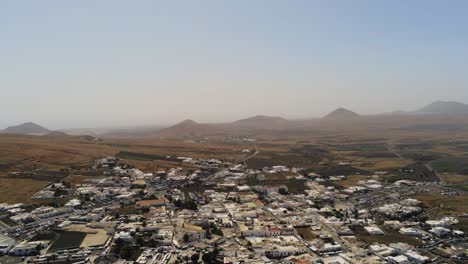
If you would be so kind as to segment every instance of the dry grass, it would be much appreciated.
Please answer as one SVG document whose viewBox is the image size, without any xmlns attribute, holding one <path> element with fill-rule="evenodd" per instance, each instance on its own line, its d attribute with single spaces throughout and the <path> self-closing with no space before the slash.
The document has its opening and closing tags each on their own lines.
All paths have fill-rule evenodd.
<svg viewBox="0 0 468 264">
<path fill-rule="evenodd" d="M 42 188 L 46 186 L 49 182 L 45 181 L 39 181 L 28 179 L 20 179 L 4 178 L 0 178 L 0 186 L 1 192 L 0 199 L 0 203 L 4 202 L 9 203 L 29 203 L 31 200 L 31 196 Z"/>
<path fill-rule="evenodd" d="M 449 146 L 434 146 L 432 149 L 433 152 L 444 154 L 448 154 L 454 156 L 462 156 L 467 153 L 466 152 L 454 148 Z"/>
<path fill-rule="evenodd" d="M 449 184 L 467 184 L 468 182 L 468 175 L 464 175 L 445 173 L 440 173 L 442 174 L 438 174 Z"/>
<path fill-rule="evenodd" d="M 49 183 L 48 179 L 37 180 L 34 175 L 28 176 L 24 179 L 15 179 L 8 175 L 13 172 L 28 172 L 39 169 L 56 171 L 73 166 L 86 168 L 92 165 L 95 159 L 116 154 L 122 151 L 160 155 L 183 156 L 198 158 L 214 158 L 235 161 L 244 156 L 240 151 L 247 146 L 218 143 L 189 143 L 178 140 L 166 140 L 146 138 L 142 139 L 108 139 L 98 142 L 90 141 L 80 137 L 51 138 L 35 136 L 9 135 L 3 134 L 0 138 L 0 188 L 2 188 L 2 195 L 0 195 L 0 202 L 30 202 L 30 196 Z M 149 160 L 150 161 L 126 160 L 125 161 L 144 170 L 153 171 L 158 169 L 179 166 L 183 164 Z M 78 183 L 84 178 L 78 177 L 72 177 L 68 179 L 74 184 Z M 49 180 L 58 180 L 52 178 Z"/>
<path fill-rule="evenodd" d="M 0 166 L 0 173 L 4 174 L 15 170 L 28 169 L 33 164 L 38 167 L 46 167 L 49 169 L 59 169 L 73 165 L 78 166 L 80 165 L 85 166 L 92 164 L 94 159 L 109 155 L 115 155 L 121 151 L 125 151 L 150 154 L 178 156 L 185 156 L 197 158 L 212 158 L 236 160 L 244 156 L 241 152 L 243 146 L 238 145 L 214 143 L 187 143 L 182 141 L 153 139 L 110 139 L 98 142 L 93 142 L 77 137 L 55 138 L 49 138 L 34 136 L 0 135 L 0 159 L 2 166 Z"/>
<path fill-rule="evenodd" d="M 397 158 L 366 158 L 361 161 L 361 162 L 365 163 L 365 165 L 355 166 L 358 168 L 362 169 L 375 171 L 382 170 L 386 170 L 390 169 L 401 168 L 409 165 L 413 163 L 413 162 L 414 161 Z"/>
<path fill-rule="evenodd" d="M 444 196 L 437 194 L 420 194 L 410 197 L 420 200 L 425 207 L 430 208 L 438 208 L 432 216 L 459 215 L 466 213 L 468 213 L 468 195 L 450 196 Z"/>
<path fill-rule="evenodd" d="M 368 179 L 368 177 L 363 175 L 348 175 L 345 180 L 335 182 L 336 184 L 341 186 L 345 188 L 348 188 L 352 186 L 356 186 L 358 181 Z"/>
</svg>

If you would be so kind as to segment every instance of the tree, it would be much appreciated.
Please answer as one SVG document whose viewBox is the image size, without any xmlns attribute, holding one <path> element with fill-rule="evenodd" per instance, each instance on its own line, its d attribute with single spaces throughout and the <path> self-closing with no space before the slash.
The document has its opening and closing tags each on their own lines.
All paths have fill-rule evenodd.
<svg viewBox="0 0 468 264">
<path fill-rule="evenodd" d="M 47 259 L 48 263 L 50 261 L 54 262 L 57 258 L 57 256 L 58 255 L 54 254 L 47 257 Z"/>
<path fill-rule="evenodd" d="M 266 198 L 264 193 L 259 193 L 258 198 L 260 201 L 264 202 Z"/>
<path fill-rule="evenodd" d="M 57 208 L 61 206 L 60 203 L 59 203 L 55 200 L 51 202 L 50 201 L 49 206 L 51 206 L 55 208 Z"/>
<path fill-rule="evenodd" d="M 68 194 L 68 191 L 61 189 L 55 189 L 54 196 L 55 197 L 60 197 Z"/>
<path fill-rule="evenodd" d="M 185 243 L 188 243 L 190 240 L 190 238 L 188 234 L 184 234 L 183 239 Z"/>
<path fill-rule="evenodd" d="M 211 229 L 211 234 L 216 234 L 214 235 L 222 236 L 224 235 L 222 231 L 223 230 L 221 230 L 214 224 L 212 224 Z"/>
<path fill-rule="evenodd" d="M 144 240 L 142 237 L 138 237 L 136 241 L 136 244 L 141 247 L 144 246 L 145 241 Z"/>
<path fill-rule="evenodd" d="M 43 249 L 43 245 L 42 244 L 38 244 L 36 247 L 36 251 L 39 252 Z"/>
<path fill-rule="evenodd" d="M 197 204 L 192 200 L 185 201 L 183 202 L 179 200 L 175 200 L 177 201 L 174 201 L 174 206 L 175 206 L 182 209 L 197 210 L 198 210 Z"/>
<path fill-rule="evenodd" d="M 201 256 L 197 253 L 195 253 L 195 254 L 191 256 L 191 263 L 193 264 L 197 264 L 200 257 Z"/>
<path fill-rule="evenodd" d="M 190 201 L 186 201 L 182 204 L 182 208 L 185 209 L 194 210 L 198 210 L 197 204 L 192 200 L 188 200 Z"/>
<path fill-rule="evenodd" d="M 246 246 L 249 250 L 252 248 L 252 243 L 249 241 L 247 241 Z"/>
<path fill-rule="evenodd" d="M 154 248 L 158 246 L 158 242 L 154 239 L 151 239 L 148 243 L 148 245 L 149 247 Z"/>
<path fill-rule="evenodd" d="M 202 259 L 204 263 L 215 264 L 220 263 L 217 260 L 217 256 L 219 253 L 219 252 L 216 246 L 215 249 L 211 252 L 209 252 L 203 255 Z"/>
<path fill-rule="evenodd" d="M 126 259 L 130 258 L 130 257 L 133 253 L 133 248 L 131 247 L 132 246 L 126 245 L 122 247 L 119 252 L 119 256 L 124 259 Z"/>
</svg>

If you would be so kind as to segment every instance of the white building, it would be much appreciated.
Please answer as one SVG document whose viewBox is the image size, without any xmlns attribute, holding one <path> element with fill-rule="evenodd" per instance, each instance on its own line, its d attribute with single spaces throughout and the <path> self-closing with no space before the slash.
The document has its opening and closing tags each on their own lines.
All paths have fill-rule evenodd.
<svg viewBox="0 0 468 264">
<path fill-rule="evenodd" d="M 446 228 L 442 227 L 435 227 L 428 231 L 434 234 L 439 237 L 445 236 L 446 235 L 450 233 L 450 230 Z"/>
<path fill-rule="evenodd" d="M 265 255 L 268 257 L 278 258 L 279 257 L 286 257 L 288 256 L 302 254 L 306 252 L 306 248 L 305 247 L 287 246 L 276 246 L 273 248 L 265 250 Z"/>
<path fill-rule="evenodd" d="M 368 248 L 370 248 L 371 252 L 380 257 L 387 257 L 392 255 L 396 253 L 398 251 L 386 245 L 372 245 Z"/>
<path fill-rule="evenodd" d="M 423 256 L 418 253 L 414 251 L 407 251 L 405 254 L 411 262 L 416 263 L 426 263 L 430 262 L 430 260 L 427 256 Z"/>
<path fill-rule="evenodd" d="M 318 251 L 321 253 L 332 252 L 342 251 L 342 247 L 338 244 L 325 243 Z"/>
<path fill-rule="evenodd" d="M 127 241 L 131 241 L 132 239 L 132 237 L 129 232 L 124 232 L 123 231 L 116 233 L 114 236 L 114 240 L 121 239 L 119 240 Z"/>
<path fill-rule="evenodd" d="M 57 211 L 53 207 L 49 206 L 42 206 L 40 207 L 35 209 L 30 213 L 32 214 L 39 218 L 43 219 L 58 215 Z"/>
<path fill-rule="evenodd" d="M 423 233 L 419 230 L 415 228 L 408 227 L 404 227 L 399 230 L 399 232 L 402 234 L 412 236 L 418 236 L 418 237 L 423 235 Z"/>
<path fill-rule="evenodd" d="M 400 255 L 394 257 L 392 256 L 387 258 L 388 262 L 392 264 L 411 264 L 411 263 L 406 256 Z"/>
<path fill-rule="evenodd" d="M 46 241 L 36 241 L 32 242 L 25 242 L 15 246 L 15 247 L 11 249 L 10 254 L 17 256 L 27 256 L 35 254 L 39 253 L 38 252 L 38 247 L 43 247 L 47 246 L 48 242 Z"/>
<path fill-rule="evenodd" d="M 15 244 L 15 240 L 4 235 L 0 234 L 0 255 L 5 255 Z"/>
<path fill-rule="evenodd" d="M 381 229 L 376 226 L 367 226 L 363 228 L 370 234 L 373 235 L 383 235 L 385 234 Z"/>
</svg>

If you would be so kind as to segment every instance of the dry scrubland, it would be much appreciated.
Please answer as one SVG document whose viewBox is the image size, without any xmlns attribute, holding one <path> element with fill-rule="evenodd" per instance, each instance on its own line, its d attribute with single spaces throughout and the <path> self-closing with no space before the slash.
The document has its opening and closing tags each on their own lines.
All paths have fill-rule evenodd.
<svg viewBox="0 0 468 264">
<path fill-rule="evenodd" d="M 461 212 L 468 213 L 468 195 L 452 196 L 444 196 L 436 194 L 428 194 L 422 194 L 416 195 L 412 197 L 421 201 L 426 208 L 438 208 L 432 215 L 439 217 L 450 215 L 457 215 Z"/>
<path fill-rule="evenodd" d="M 45 186 L 50 182 L 46 181 L 40 181 L 29 179 L 22 179 L 6 178 L 0 177 L 0 187 L 1 191 L 0 196 L 0 203 L 3 202 L 15 203 L 20 202 L 26 202 L 30 201 L 30 196 Z"/>
<path fill-rule="evenodd" d="M 160 156 L 185 156 L 197 158 L 215 158 L 233 161 L 242 157 L 241 149 L 249 146 L 214 143 L 187 143 L 182 141 L 172 140 L 146 139 L 106 139 L 102 141 L 91 141 L 81 137 L 69 137 L 53 138 L 37 136 L 0 135 L 0 187 L 2 191 L 0 197 L 0 202 L 30 202 L 30 196 L 49 183 L 68 176 L 67 180 L 77 184 L 90 176 L 75 175 L 69 176 L 59 171 L 71 167 L 80 168 L 87 168 L 92 165 L 95 159 L 110 155 L 116 155 L 121 152 L 127 152 Z M 136 166 L 144 170 L 152 171 L 182 165 L 176 162 L 154 159 L 131 157 L 131 159 L 124 159 L 125 163 Z M 13 175 L 12 172 L 35 172 L 30 174 Z"/>
</svg>

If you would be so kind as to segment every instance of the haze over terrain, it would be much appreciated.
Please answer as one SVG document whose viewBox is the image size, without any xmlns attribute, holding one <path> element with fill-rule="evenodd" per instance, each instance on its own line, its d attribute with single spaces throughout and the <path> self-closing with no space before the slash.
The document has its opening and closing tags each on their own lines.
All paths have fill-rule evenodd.
<svg viewBox="0 0 468 264">
<path fill-rule="evenodd" d="M 465 72 L 468 67 L 468 32 L 465 1 L 442 2 L 434 1 L 389 2 L 361 1 L 352 3 L 265 1 L 211 1 L 182 3 L 149 1 L 81 1 L 77 2 L 31 1 L 26 4 L 14 1 L 1 4 L 0 13 L 0 57 L 1 78 L 0 129 L 32 121 L 51 130 L 72 128 L 141 127 L 166 127 L 186 119 L 192 119 L 199 123 L 228 123 L 258 115 L 280 117 L 288 120 L 318 118 L 340 107 L 365 115 L 403 110 L 412 111 L 437 100 L 468 102 L 468 83 Z"/>
<path fill-rule="evenodd" d="M 129 137 L 188 138 L 239 136 L 258 136 L 262 135 L 277 136 L 286 136 L 307 134 L 312 135 L 318 135 L 324 133 L 359 133 L 372 131 L 381 133 L 388 130 L 393 131 L 397 130 L 406 132 L 423 131 L 435 133 L 460 132 L 468 132 L 468 104 L 449 101 L 437 101 L 413 111 L 406 112 L 402 111 L 369 115 L 362 115 L 341 107 L 334 110 L 320 118 L 296 119 L 288 119 L 281 117 L 258 115 L 238 120 L 234 122 L 200 123 L 191 119 L 187 119 L 171 126 L 139 126 L 124 128 L 92 129 L 67 129 L 53 131 L 35 123 L 30 122 L 8 127 L 0 132 L 6 134 L 37 135 L 51 137 L 67 137 L 71 135 L 85 135 L 95 137 L 112 137 L 116 138 Z"/>
</svg>

